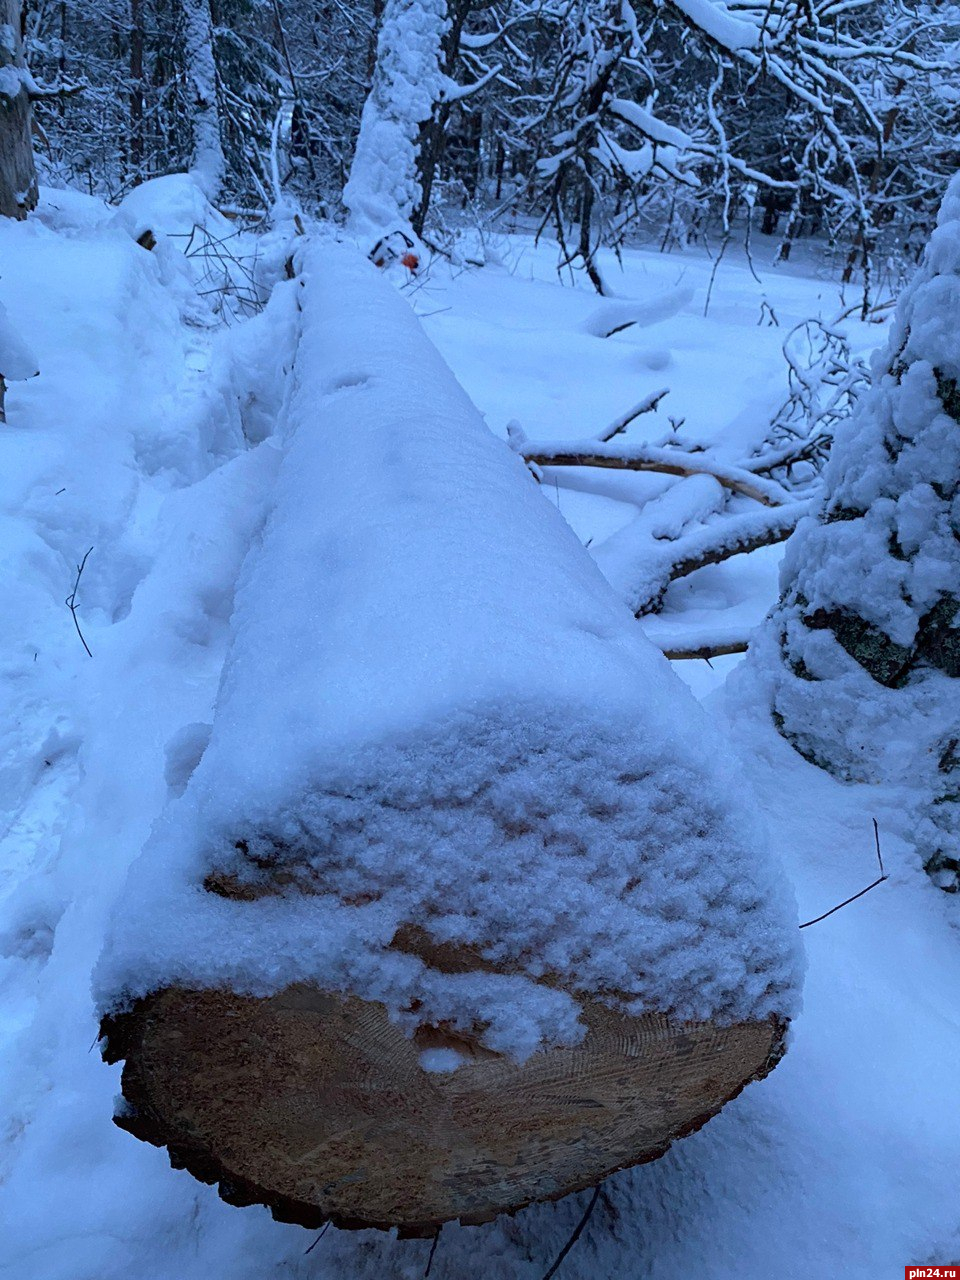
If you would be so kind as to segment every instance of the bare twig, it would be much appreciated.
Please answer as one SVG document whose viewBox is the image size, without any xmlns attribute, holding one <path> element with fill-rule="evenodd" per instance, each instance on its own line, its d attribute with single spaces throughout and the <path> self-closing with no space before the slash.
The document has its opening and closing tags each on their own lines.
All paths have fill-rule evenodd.
<svg viewBox="0 0 960 1280">
<path fill-rule="evenodd" d="M 323 1227 L 316 1238 L 308 1248 L 304 1252 L 304 1256 L 308 1255 L 317 1245 L 323 1237 L 329 1228 L 330 1222 L 328 1221 Z"/>
<path fill-rule="evenodd" d="M 888 875 L 884 869 L 882 858 L 878 823 L 874 817 L 873 822 L 877 856 L 881 874 L 877 879 L 863 889 L 819 916 L 799 925 L 801 929 L 817 923 L 827 918 L 844 907 L 855 901 L 888 879 Z"/>
<path fill-rule="evenodd" d="M 593 1195 L 585 1211 L 575 1229 L 552 1265 L 544 1275 L 542 1280 L 551 1280 L 557 1273 L 563 1262 L 584 1230 L 595 1207 L 600 1193 L 600 1185 L 594 1188 Z"/>
<path fill-rule="evenodd" d="M 76 604 L 76 598 L 82 574 L 88 558 L 94 547 L 90 547 L 86 552 L 77 568 L 77 574 L 72 592 L 66 599 L 65 603 L 71 612 L 77 633 L 86 652 L 92 658 L 92 653 L 82 633 L 77 615 Z"/>
<path fill-rule="evenodd" d="M 437 1230 L 432 1242 L 424 1274 L 424 1280 L 427 1280 L 430 1274 L 442 1229 L 442 1224 Z"/>
<path fill-rule="evenodd" d="M 717 273 L 722 262 L 728 246 L 730 237 L 728 232 L 724 237 L 719 254 L 715 261 L 712 269 L 705 301 L 703 315 L 707 316 Z"/>
</svg>

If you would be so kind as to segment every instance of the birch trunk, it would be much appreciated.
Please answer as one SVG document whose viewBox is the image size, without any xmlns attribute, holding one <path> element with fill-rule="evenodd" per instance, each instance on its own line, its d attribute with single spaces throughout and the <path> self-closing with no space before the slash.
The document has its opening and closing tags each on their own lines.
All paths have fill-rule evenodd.
<svg viewBox="0 0 960 1280">
<path fill-rule="evenodd" d="M 343 198 L 350 215 L 350 227 L 364 239 L 374 240 L 397 230 L 410 234 L 416 209 L 422 213 L 424 187 L 421 160 L 424 127 L 431 119 L 446 82 L 441 70 L 441 49 L 449 24 L 446 0 L 386 0 L 371 90 L 363 109 L 361 126 L 350 174 Z"/>
</svg>

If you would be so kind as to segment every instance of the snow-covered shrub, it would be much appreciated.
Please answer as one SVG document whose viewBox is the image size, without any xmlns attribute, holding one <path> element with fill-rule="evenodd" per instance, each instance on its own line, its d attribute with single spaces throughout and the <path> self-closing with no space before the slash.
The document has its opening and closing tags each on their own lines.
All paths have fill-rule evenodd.
<svg viewBox="0 0 960 1280">
<path fill-rule="evenodd" d="M 873 386 L 837 436 L 820 513 L 803 522 L 790 542 L 782 569 L 781 598 L 755 648 L 755 660 L 767 677 L 774 715 L 785 736 L 809 759 L 847 779 L 918 783 L 928 800 L 918 822 L 918 842 L 927 868 L 943 888 L 960 889 L 960 816 L 960 375 L 960 176 L 951 184 L 919 272 L 900 302 L 887 351 L 875 361 Z"/>
<path fill-rule="evenodd" d="M 852 355 L 846 336 L 836 326 L 811 318 L 795 326 L 788 334 L 782 347 L 787 366 L 788 396 L 773 417 L 766 439 L 750 465 L 752 469 L 772 477 L 791 490 L 808 491 L 818 484 L 838 425 L 850 415 L 868 383 L 869 370 L 862 360 Z"/>
</svg>

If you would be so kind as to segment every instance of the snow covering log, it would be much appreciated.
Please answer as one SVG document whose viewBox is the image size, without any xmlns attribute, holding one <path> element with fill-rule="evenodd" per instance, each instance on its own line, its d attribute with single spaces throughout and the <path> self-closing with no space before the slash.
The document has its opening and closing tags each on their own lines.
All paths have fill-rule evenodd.
<svg viewBox="0 0 960 1280">
<path fill-rule="evenodd" d="M 31 108 L 20 34 L 20 9 L 18 0 L 0 0 L 0 216 L 22 219 L 37 205 L 38 191 L 31 136 Z"/>
<path fill-rule="evenodd" d="M 951 185 L 920 269 L 900 301 L 887 350 L 875 361 L 873 386 L 838 435 L 825 475 L 825 494 L 816 517 L 803 521 L 788 546 L 781 581 L 782 596 L 754 649 L 755 665 L 781 731 L 807 758 L 845 778 L 911 784 L 928 798 L 916 818 L 916 838 L 928 870 L 943 888 L 960 890 L 960 392 L 960 179 Z"/>
<path fill-rule="evenodd" d="M 657 1156 L 778 1060 L 799 979 L 798 937 L 792 904 L 752 817 L 734 805 L 742 786 L 719 762 L 714 728 L 611 590 L 517 456 L 490 434 L 402 299 L 356 251 L 326 240 L 302 251 L 302 325 L 273 510 L 242 571 L 210 743 L 182 795 L 170 802 L 120 896 L 96 979 L 108 1060 L 125 1059 L 121 1123 L 238 1203 L 265 1202 L 280 1219 L 431 1233 L 448 1218 L 474 1222 L 593 1183 L 612 1171 Z"/>
<path fill-rule="evenodd" d="M 603 303 L 587 317 L 582 326 L 585 332 L 597 337 L 608 338 L 630 327 L 646 328 L 676 316 L 689 304 L 693 296 L 693 290 L 685 285 L 667 292 L 661 296 L 645 300 L 610 300 Z"/>
</svg>

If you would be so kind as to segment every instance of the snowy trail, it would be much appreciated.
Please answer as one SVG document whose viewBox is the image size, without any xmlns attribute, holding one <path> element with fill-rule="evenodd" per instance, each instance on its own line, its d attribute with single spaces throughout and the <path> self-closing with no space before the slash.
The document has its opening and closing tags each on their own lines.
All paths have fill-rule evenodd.
<svg viewBox="0 0 960 1280">
<path fill-rule="evenodd" d="M 0 1097 L 4 1099 L 0 1174 L 6 1206 L 0 1212 L 0 1236 L 16 1273 L 87 1275 L 119 1264 L 109 1237 L 99 1241 L 74 1179 L 85 1158 L 95 1161 L 109 1186 L 116 1163 L 120 1202 L 132 1195 L 123 1146 L 101 1120 L 112 1112 L 115 1083 L 89 1044 L 97 1032 L 88 976 L 100 950 L 104 916 L 130 860 L 138 851 L 183 759 L 169 758 L 164 747 L 173 738 L 189 756 L 187 725 L 207 718 L 219 675 L 224 634 L 240 560 L 259 520 L 276 450 L 266 444 L 247 451 L 235 392 L 244 390 L 228 345 L 197 326 L 192 286 L 176 256 L 162 261 L 137 247 L 125 229 L 111 227 L 92 201 L 82 207 L 88 218 L 55 235 L 39 222 L 3 229 L 4 292 L 40 355 L 42 376 L 9 398 L 11 426 L 4 432 L 3 543 L 4 633 L 2 827 L 0 846 Z M 78 615 L 94 657 L 87 657 L 64 604 L 85 547 L 94 546 L 78 591 Z M 47 1195 L 36 1197 L 40 1185 L 62 1209 L 51 1236 Z M 185 325 L 177 301 L 191 303 Z"/>
<path fill-rule="evenodd" d="M 133 245 L 128 232 L 102 228 L 102 210 L 55 233 L 39 223 L 0 227 L 3 297 L 41 358 L 42 376 L 7 396 L 12 426 L 3 431 L 0 659 L 0 1276 L 10 1280 L 411 1280 L 423 1274 L 430 1243 L 330 1230 L 308 1255 L 312 1234 L 273 1222 L 264 1209 L 237 1210 L 110 1123 L 119 1074 L 99 1060 L 90 976 L 116 889 L 168 795 L 182 786 L 205 741 L 240 559 L 258 527 L 278 454 L 267 433 L 283 391 L 276 367 L 290 347 L 291 308 L 282 288 L 266 313 L 221 342 L 182 322 L 187 281 Z M 952 1101 L 960 1052 L 960 949 L 950 901 L 930 887 L 903 830 L 903 797 L 874 787 L 843 787 L 799 759 L 758 714 L 749 688 L 736 681 L 711 707 L 751 764 L 744 765 L 808 919 L 861 888 L 874 876 L 871 818 L 879 819 L 890 881 L 803 935 L 810 967 L 791 1051 L 775 1072 L 656 1164 L 609 1180 L 590 1223 L 560 1272 L 562 1280 L 741 1280 L 897 1277 L 903 1264 L 960 1259 L 956 1188 L 960 1133 Z M 430 1275 L 445 1280 L 540 1280 L 583 1212 L 584 1196 L 478 1229 L 445 1228 Z M 445 354 L 495 426 L 518 411 L 501 364 L 486 368 L 462 306 L 491 286 L 482 274 L 464 281 L 447 329 Z M 499 331 L 489 313 L 477 331 L 506 351 L 514 328 L 565 311 L 569 335 L 588 303 L 553 285 L 497 279 L 494 292 L 508 291 L 514 319 Z M 555 382 L 555 346 L 536 375 L 525 350 L 524 417 L 533 425 Z M 81 588 L 81 621 L 95 658 L 86 658 L 65 606 L 78 557 L 95 545 Z M 623 407 L 626 372 L 638 351 L 623 342 L 608 367 L 621 381 L 606 388 L 600 423 Z M 586 375 L 566 410 L 572 434 L 594 400 Z M 611 523 L 610 502 L 581 492 L 583 522 Z M 706 570 L 699 597 L 738 593 L 721 574 Z M 754 574 L 751 599 L 770 598 L 774 558 Z M 569 338 L 580 369 L 589 335 Z M 805 282 L 784 284 L 799 309 Z M 708 394 L 692 380 L 690 399 Z"/>
</svg>

